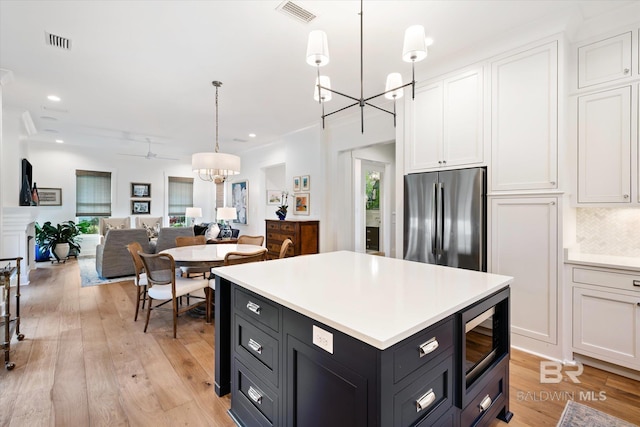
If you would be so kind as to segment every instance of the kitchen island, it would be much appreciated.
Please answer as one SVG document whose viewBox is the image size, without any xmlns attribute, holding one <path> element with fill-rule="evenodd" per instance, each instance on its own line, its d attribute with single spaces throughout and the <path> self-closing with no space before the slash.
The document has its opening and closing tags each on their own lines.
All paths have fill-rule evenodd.
<svg viewBox="0 0 640 427">
<path fill-rule="evenodd" d="M 216 394 L 232 393 L 231 415 L 239 425 L 303 425 L 388 426 L 411 425 L 467 425 L 468 420 L 484 423 L 497 416 L 509 421 L 511 414 L 508 409 L 508 297 L 510 277 L 412 262 L 345 251 L 340 251 L 258 263 L 216 268 L 215 359 Z M 494 343 L 500 337 L 500 350 L 471 385 L 465 382 L 464 317 L 489 303 L 499 307 L 493 323 L 503 329 L 501 333 L 494 332 Z"/>
</svg>

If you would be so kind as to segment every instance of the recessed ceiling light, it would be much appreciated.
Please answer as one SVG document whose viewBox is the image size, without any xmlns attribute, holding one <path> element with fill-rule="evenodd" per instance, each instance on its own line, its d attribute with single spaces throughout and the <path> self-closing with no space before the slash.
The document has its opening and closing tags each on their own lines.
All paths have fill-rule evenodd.
<svg viewBox="0 0 640 427">
<path fill-rule="evenodd" d="M 61 100 L 61 98 L 55 95 L 50 95 L 46 97 L 51 101 L 56 102 L 60 102 Z"/>
<path fill-rule="evenodd" d="M 250 133 L 248 136 L 252 138 L 255 138 L 256 136 L 256 134 L 254 133 Z"/>
<path fill-rule="evenodd" d="M 40 119 L 50 121 L 57 121 L 58 119 L 54 117 L 50 116 L 40 116 Z"/>
<path fill-rule="evenodd" d="M 61 144 L 65 142 L 61 139 L 56 139 L 55 142 Z"/>
</svg>

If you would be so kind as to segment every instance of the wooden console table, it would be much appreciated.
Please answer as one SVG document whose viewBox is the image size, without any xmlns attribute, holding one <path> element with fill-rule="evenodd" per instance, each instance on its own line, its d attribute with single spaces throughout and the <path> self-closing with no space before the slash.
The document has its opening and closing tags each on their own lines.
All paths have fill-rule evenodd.
<svg viewBox="0 0 640 427">
<path fill-rule="evenodd" d="M 20 333 L 20 264 L 22 257 L 14 258 L 1 258 L 0 262 L 10 261 L 6 267 L 0 267 L 0 287 L 2 288 L 3 304 L 1 309 L 0 324 L 4 332 L 4 337 L 2 343 L 2 350 L 4 351 L 5 367 L 7 370 L 11 370 L 15 367 L 15 363 L 10 362 L 10 344 L 14 329 L 17 335 L 17 339 L 22 342 L 24 335 Z M 15 299 L 16 298 L 15 310 L 16 314 L 12 319 L 11 314 L 11 278 L 16 275 Z"/>
</svg>

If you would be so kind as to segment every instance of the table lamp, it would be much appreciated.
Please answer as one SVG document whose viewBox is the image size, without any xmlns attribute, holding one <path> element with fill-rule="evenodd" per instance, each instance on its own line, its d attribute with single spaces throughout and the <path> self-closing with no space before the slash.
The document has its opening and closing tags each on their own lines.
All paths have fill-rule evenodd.
<svg viewBox="0 0 640 427">
<path fill-rule="evenodd" d="M 195 218 L 201 218 L 202 216 L 202 209 L 197 207 L 187 207 L 186 209 L 185 216 L 187 219 L 187 226 L 196 224 L 195 223 Z M 191 224 L 189 224 L 188 219 L 191 218 Z"/>
<path fill-rule="evenodd" d="M 220 237 L 224 239 L 230 239 L 232 236 L 232 232 L 231 228 L 229 224 L 229 220 L 237 219 L 237 213 L 235 207 L 223 207 L 221 208 L 217 208 L 217 221 L 226 221 L 226 223 L 223 222 L 223 226 L 220 232 Z"/>
</svg>

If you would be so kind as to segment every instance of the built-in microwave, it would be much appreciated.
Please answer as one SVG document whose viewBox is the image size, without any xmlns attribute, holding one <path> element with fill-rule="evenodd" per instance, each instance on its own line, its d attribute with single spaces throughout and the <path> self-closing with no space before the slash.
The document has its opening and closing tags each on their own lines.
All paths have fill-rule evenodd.
<svg viewBox="0 0 640 427">
<path fill-rule="evenodd" d="M 483 376 L 487 373 L 505 357 L 509 355 L 509 287 L 487 297 L 459 314 L 458 327 L 458 343 L 461 349 L 457 363 L 458 377 L 460 382 L 458 386 L 458 403 L 462 409 L 467 405 L 468 401 L 473 394 L 474 386 L 479 383 Z"/>
</svg>

